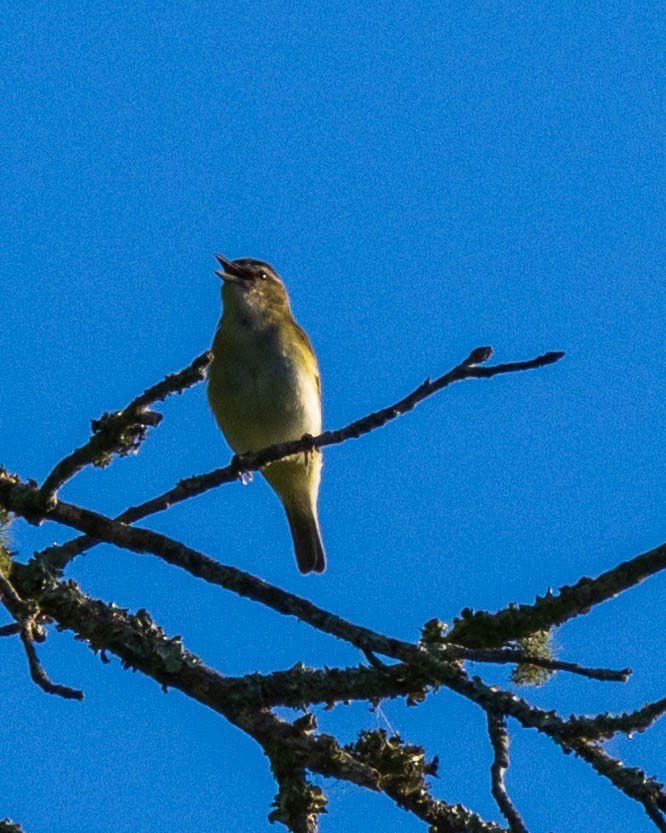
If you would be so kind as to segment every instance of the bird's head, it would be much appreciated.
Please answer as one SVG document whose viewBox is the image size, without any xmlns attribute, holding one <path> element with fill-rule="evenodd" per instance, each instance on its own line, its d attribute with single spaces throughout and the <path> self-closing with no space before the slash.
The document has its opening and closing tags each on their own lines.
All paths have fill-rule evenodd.
<svg viewBox="0 0 666 833">
<path fill-rule="evenodd" d="M 288 296 L 284 285 L 276 271 L 266 262 L 250 258 L 242 258 L 231 261 L 216 253 L 216 258 L 221 268 L 214 273 L 223 280 L 224 297 L 237 301 L 245 306 L 273 309 L 289 305 Z"/>
</svg>

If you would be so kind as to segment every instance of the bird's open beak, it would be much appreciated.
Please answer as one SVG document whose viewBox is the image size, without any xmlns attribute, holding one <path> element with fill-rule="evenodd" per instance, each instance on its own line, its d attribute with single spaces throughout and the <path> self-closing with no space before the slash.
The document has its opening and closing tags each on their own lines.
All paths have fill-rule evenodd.
<svg viewBox="0 0 666 833">
<path fill-rule="evenodd" d="M 222 268 L 221 270 L 215 270 L 216 275 L 223 280 L 232 281 L 244 279 L 246 277 L 239 267 L 219 254 L 215 254 L 215 257 Z"/>
</svg>

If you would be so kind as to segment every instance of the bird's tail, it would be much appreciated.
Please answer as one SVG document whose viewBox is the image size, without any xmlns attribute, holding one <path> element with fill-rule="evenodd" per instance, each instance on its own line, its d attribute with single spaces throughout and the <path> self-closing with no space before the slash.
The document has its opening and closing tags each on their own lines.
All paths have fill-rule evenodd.
<svg viewBox="0 0 666 833">
<path fill-rule="evenodd" d="M 316 513 L 311 507 L 290 506 L 285 508 L 292 536 L 294 549 L 298 567 L 301 573 L 305 574 L 312 572 L 322 573 L 326 568 L 325 555 Z"/>
</svg>

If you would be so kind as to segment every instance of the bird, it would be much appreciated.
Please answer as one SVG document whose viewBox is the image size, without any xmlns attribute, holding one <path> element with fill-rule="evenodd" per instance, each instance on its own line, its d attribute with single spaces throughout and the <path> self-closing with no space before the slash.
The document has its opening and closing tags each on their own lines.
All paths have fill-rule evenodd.
<svg viewBox="0 0 666 833">
<path fill-rule="evenodd" d="M 320 433 L 322 422 L 320 377 L 316 358 L 309 339 L 294 318 L 285 286 L 275 269 L 267 263 L 253 258 L 227 259 L 216 253 L 220 268 L 214 272 L 222 281 L 222 313 L 212 344 L 213 357 L 208 372 L 207 397 L 213 416 L 232 450 L 237 454 L 256 452 L 270 445 Z M 326 563 L 318 517 L 317 504 L 322 465 L 322 453 L 318 449 L 293 455 L 266 465 L 260 471 L 282 503 L 291 533 L 297 565 L 301 573 L 323 573 Z"/>
</svg>

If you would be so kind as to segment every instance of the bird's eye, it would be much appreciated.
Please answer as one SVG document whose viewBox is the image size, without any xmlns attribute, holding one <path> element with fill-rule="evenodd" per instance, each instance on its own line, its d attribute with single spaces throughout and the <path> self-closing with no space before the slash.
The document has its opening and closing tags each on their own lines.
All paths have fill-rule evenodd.
<svg viewBox="0 0 666 833">
<path fill-rule="evenodd" d="M 259 274 L 259 278 L 262 280 L 267 280 L 268 278 L 268 276 L 266 272 L 262 271 Z"/>
</svg>

